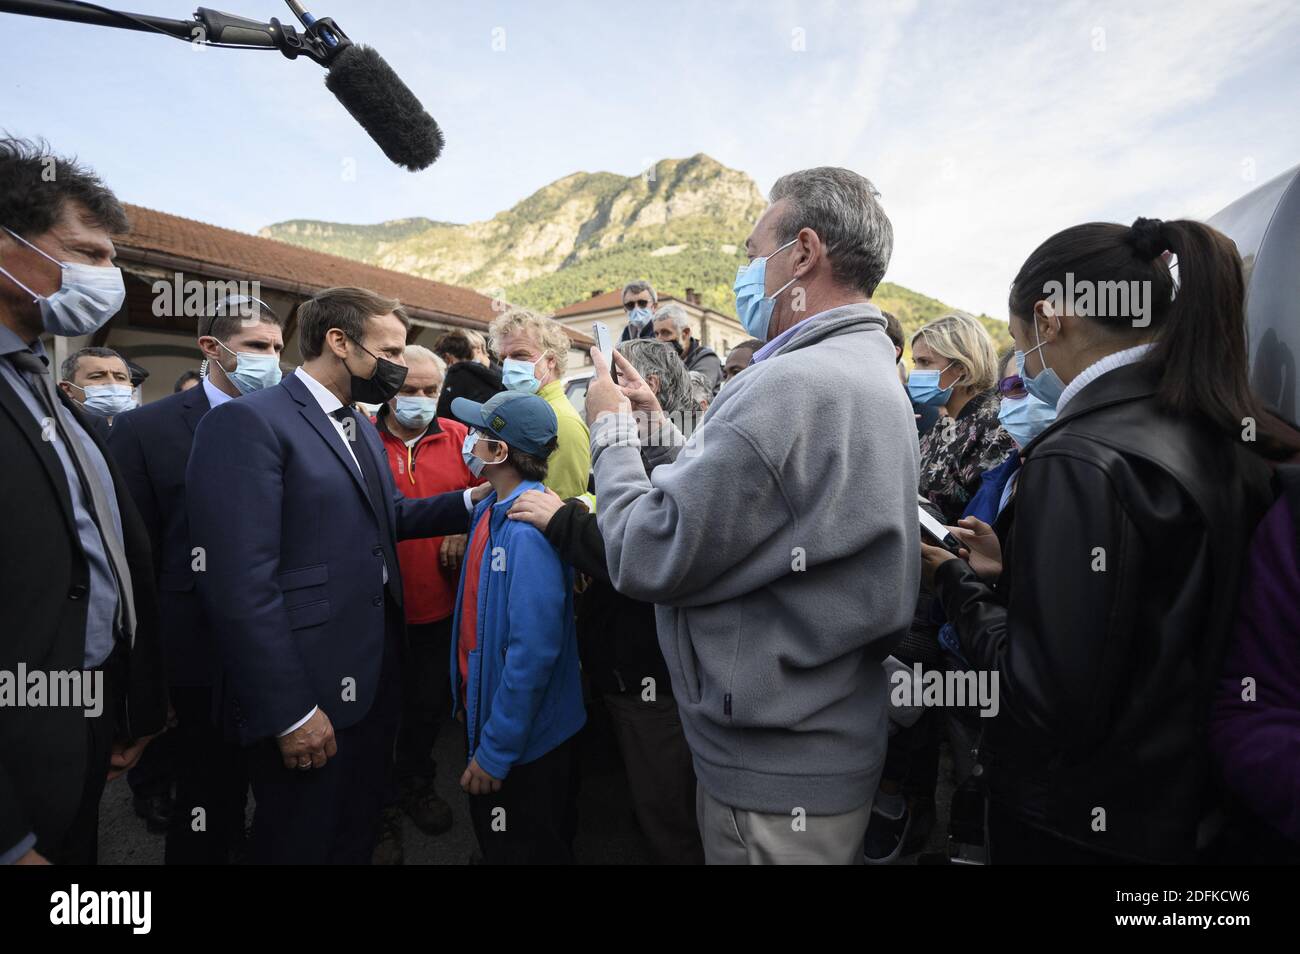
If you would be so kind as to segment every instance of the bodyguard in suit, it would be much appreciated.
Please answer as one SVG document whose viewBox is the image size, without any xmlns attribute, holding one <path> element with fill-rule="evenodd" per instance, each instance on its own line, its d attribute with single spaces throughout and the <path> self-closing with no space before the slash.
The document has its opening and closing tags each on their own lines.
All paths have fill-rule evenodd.
<svg viewBox="0 0 1300 954">
<path fill-rule="evenodd" d="M 108 444 L 148 529 L 156 572 L 161 625 L 171 702 L 177 723 L 168 747 L 177 793 L 166 835 L 165 862 L 169 864 L 227 864 L 242 846 L 248 777 L 243 748 L 225 739 L 213 719 L 212 689 L 217 672 L 216 653 L 206 615 L 195 590 L 195 561 L 186 504 L 186 469 L 198 424 L 211 408 L 281 381 L 279 358 L 283 348 L 282 320 L 269 306 L 255 298 L 233 296 L 216 303 L 211 313 L 198 319 L 198 344 L 206 359 L 206 374 L 199 386 L 169 396 L 117 417 Z"/>
<path fill-rule="evenodd" d="M 384 403 L 398 391 L 406 375 L 403 353 L 410 321 L 398 302 L 358 288 L 324 290 L 298 308 L 303 365 L 277 385 L 212 409 L 199 424 L 187 472 L 187 497 L 192 541 L 206 561 L 195 577 L 224 666 L 221 705 L 247 747 L 256 809 L 250 856 L 257 863 L 370 863 L 389 772 L 398 715 L 398 658 L 404 623 L 397 540 L 466 532 L 472 505 L 471 491 L 408 499 L 397 491 L 375 429 L 351 407 L 353 402 Z"/>
<path fill-rule="evenodd" d="M 122 274 L 113 265 L 113 236 L 129 230 L 123 207 L 94 174 L 36 144 L 0 137 L 0 446 L 5 450 L 0 479 L 0 674 L 11 691 L 26 692 L 33 673 L 101 684 L 99 711 L 65 698 L 18 706 L 10 696 L 0 708 L 0 863 L 95 863 L 99 804 L 106 778 L 129 769 L 167 717 L 148 538 L 134 504 L 88 417 L 56 388 L 41 334 L 72 336 L 94 333 L 120 308 L 125 296 Z"/>
</svg>

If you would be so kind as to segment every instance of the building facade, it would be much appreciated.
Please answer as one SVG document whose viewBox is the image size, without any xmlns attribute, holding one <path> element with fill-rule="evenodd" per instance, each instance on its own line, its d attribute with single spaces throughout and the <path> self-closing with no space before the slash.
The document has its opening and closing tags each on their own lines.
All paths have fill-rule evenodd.
<svg viewBox="0 0 1300 954">
<path fill-rule="evenodd" d="M 724 362 L 729 350 L 740 342 L 750 338 L 735 316 L 723 314 L 703 306 L 693 288 L 686 288 L 681 296 L 659 292 L 658 304 L 673 302 L 682 306 L 690 316 L 692 336 L 715 351 Z M 589 298 L 557 310 L 554 317 L 568 328 L 571 334 L 578 334 L 590 337 L 593 322 L 600 321 L 608 325 L 616 342 L 627 324 L 626 313 L 622 303 L 622 289 L 608 291 L 594 290 Z"/>
<path fill-rule="evenodd" d="M 135 206 L 127 205 L 132 231 L 116 240 L 116 264 L 122 269 L 128 295 L 119 313 L 94 335 L 53 339 L 46 343 L 59 366 L 66 355 L 89 345 L 110 347 L 149 372 L 141 397 L 145 403 L 171 393 L 177 378 L 186 370 L 198 370 L 202 357 L 196 343 L 197 321 L 206 306 L 230 293 L 251 294 L 267 303 L 286 319 L 283 364 L 286 370 L 301 363 L 296 323 L 298 305 L 326 287 L 359 286 L 400 300 L 410 315 L 412 327 L 407 341 L 431 347 L 445 331 L 459 328 L 485 333 L 492 319 L 509 305 L 470 290 Z M 570 373 L 590 365 L 588 350 L 594 343 L 588 334 L 571 329 Z"/>
</svg>

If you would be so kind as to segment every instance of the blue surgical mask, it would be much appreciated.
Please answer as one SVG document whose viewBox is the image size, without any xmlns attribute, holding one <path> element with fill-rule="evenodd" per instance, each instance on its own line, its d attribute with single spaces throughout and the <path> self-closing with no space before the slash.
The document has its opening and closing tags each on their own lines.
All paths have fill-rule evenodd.
<svg viewBox="0 0 1300 954">
<path fill-rule="evenodd" d="M 1024 366 L 1026 355 L 1035 351 L 1041 351 L 1043 344 L 1040 340 L 1036 320 L 1034 324 L 1036 346 L 1028 352 L 1015 351 L 1015 359 L 1018 373 L 1021 377 L 1027 391 L 1032 395 L 1055 409 L 1064 390 L 1065 386 L 1055 371 L 1048 366 L 1044 355 L 1040 354 L 1044 369 L 1037 375 L 1031 378 L 1025 372 Z"/>
<path fill-rule="evenodd" d="M 540 388 L 540 382 L 536 375 L 536 361 L 532 362 L 514 359 L 505 359 L 503 363 L 503 385 L 509 390 L 531 394 L 535 394 Z"/>
<path fill-rule="evenodd" d="M 736 301 L 737 315 L 745 329 L 753 338 L 764 341 L 768 340 L 768 331 L 776 297 L 795 282 L 793 278 L 769 297 L 765 295 L 765 268 L 767 260 L 798 241 L 794 239 L 779 248 L 769 255 L 752 260 L 747 266 L 739 266 L 733 288 Z"/>
<path fill-rule="evenodd" d="M 1002 427 L 1012 438 L 1019 447 L 1023 448 L 1053 423 L 1056 417 L 1056 408 L 1044 402 L 1031 394 L 1018 399 L 1004 398 L 1000 400 L 999 419 Z"/>
<path fill-rule="evenodd" d="M 481 476 L 486 463 L 480 458 L 473 454 L 473 450 L 480 438 L 476 430 L 471 429 L 467 434 L 462 446 L 462 457 L 466 466 L 476 478 Z"/>
<path fill-rule="evenodd" d="M 281 372 L 278 355 L 241 352 L 235 352 L 218 340 L 219 345 L 228 352 L 237 356 L 237 365 L 233 371 L 223 371 L 243 395 L 278 384 L 281 379 Z"/>
<path fill-rule="evenodd" d="M 908 377 L 907 387 L 911 400 L 916 404 L 936 407 L 946 405 L 951 397 L 955 384 L 940 390 L 939 383 L 942 374 L 952 367 L 952 362 L 942 370 L 913 370 Z"/>
<path fill-rule="evenodd" d="M 404 427 L 411 429 L 422 429 L 427 427 L 435 415 L 437 404 L 437 399 L 419 396 L 397 396 L 394 408 L 394 413 L 399 423 Z"/>
<path fill-rule="evenodd" d="M 634 308 L 628 315 L 628 321 L 634 328 L 639 329 L 643 328 L 653 317 L 653 312 L 648 308 Z"/>
<path fill-rule="evenodd" d="M 61 287 L 49 297 L 39 295 L 0 266 L 0 272 L 29 294 L 40 307 L 44 329 L 52 335 L 70 337 L 94 333 L 117 313 L 125 300 L 125 288 L 121 270 L 112 266 L 96 266 L 60 262 L 8 228 L 4 227 L 11 236 L 59 266 L 62 270 Z"/>
<path fill-rule="evenodd" d="M 83 391 L 85 395 L 84 408 L 100 417 L 111 417 L 125 412 L 137 406 L 134 390 L 130 385 L 92 385 L 82 388 L 70 382 L 71 386 Z"/>
<path fill-rule="evenodd" d="M 475 430 L 471 429 L 467 434 L 462 446 L 462 457 L 467 467 L 475 477 L 481 477 L 486 466 L 504 463 L 507 458 L 505 457 L 497 461 L 486 461 L 476 456 L 473 452 L 474 446 L 481 440 L 489 440 L 494 441 L 499 439 L 481 433 Z"/>
</svg>

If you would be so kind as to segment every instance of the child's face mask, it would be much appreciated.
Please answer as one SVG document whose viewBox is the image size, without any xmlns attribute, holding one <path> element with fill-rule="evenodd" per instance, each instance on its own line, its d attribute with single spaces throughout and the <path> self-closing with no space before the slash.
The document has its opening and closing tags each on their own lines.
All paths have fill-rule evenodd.
<svg viewBox="0 0 1300 954">
<path fill-rule="evenodd" d="M 462 446 L 462 457 L 467 467 L 475 477 L 480 477 L 486 466 L 504 463 L 508 456 L 508 448 L 500 441 L 492 437 L 486 437 L 476 430 L 469 430 Z M 476 455 L 475 451 L 480 442 L 486 443 L 491 442 L 497 444 L 501 449 L 500 459 L 487 460 Z"/>
</svg>

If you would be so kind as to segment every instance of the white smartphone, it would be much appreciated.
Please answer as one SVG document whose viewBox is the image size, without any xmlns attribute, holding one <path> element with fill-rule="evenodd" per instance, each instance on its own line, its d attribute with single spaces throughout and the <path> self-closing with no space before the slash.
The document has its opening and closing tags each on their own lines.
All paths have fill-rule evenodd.
<svg viewBox="0 0 1300 954">
<path fill-rule="evenodd" d="M 959 542 L 946 527 L 936 520 L 923 508 L 918 505 L 918 512 L 922 531 L 933 543 L 942 547 L 957 555 L 961 547 Z"/>
<path fill-rule="evenodd" d="M 596 341 L 599 350 L 605 358 L 612 379 L 616 384 L 618 380 L 617 367 L 613 358 L 612 336 L 609 328 L 605 323 L 597 321 L 593 323 L 593 337 Z"/>
</svg>

